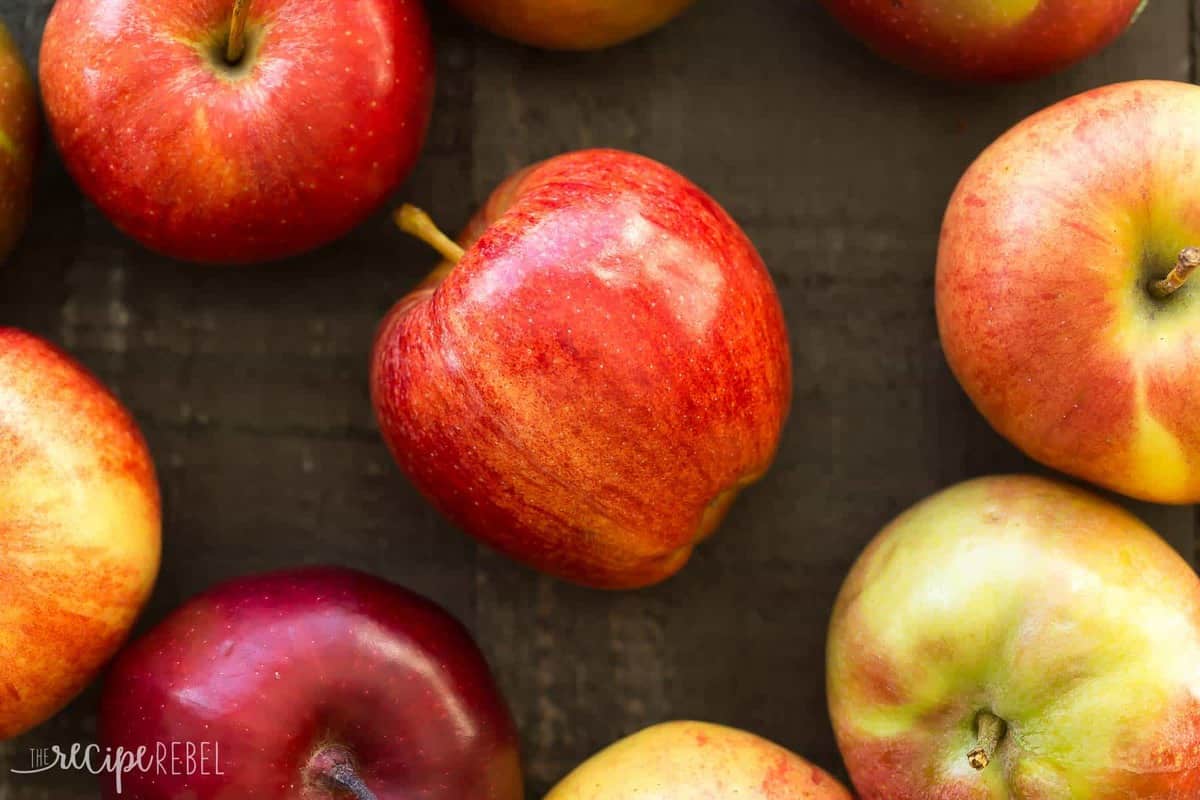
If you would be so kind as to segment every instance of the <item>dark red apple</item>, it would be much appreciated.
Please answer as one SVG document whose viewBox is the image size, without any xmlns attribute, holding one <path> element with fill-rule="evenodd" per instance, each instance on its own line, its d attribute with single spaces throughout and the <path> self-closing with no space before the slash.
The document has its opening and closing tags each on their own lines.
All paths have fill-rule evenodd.
<svg viewBox="0 0 1200 800">
<path fill-rule="evenodd" d="M 433 83 L 432 46 L 421 0 L 58 0 L 47 22 L 40 59 L 41 84 L 49 123 L 67 167 L 88 196 L 124 231 L 152 249 L 186 260 L 226 263 L 256 262 L 293 255 L 335 239 L 364 219 L 406 177 L 418 155 L 429 117 Z M 240 33 L 231 37 L 236 4 Z"/>
<path fill-rule="evenodd" d="M 1112 42 L 1132 24 L 1147 0 L 822 0 L 836 18 L 883 57 L 923 73 L 958 81 L 991 81 L 1024 79 L 1046 75 L 1088 56 Z"/>
<path fill-rule="evenodd" d="M 336 800 L 349 797 L 388 800 L 521 800 L 523 793 L 515 726 L 481 654 L 464 627 L 432 602 L 379 579 L 342 568 L 311 568 L 230 581 L 194 599 L 121 655 L 105 687 L 101 715 L 101 739 L 104 747 L 161 751 L 161 743 L 179 742 L 176 765 L 169 750 L 163 764 L 122 774 L 122 796 L 142 800 Z M 105 798 L 117 798 L 116 776 L 107 777 Z M 193 770 L 188 775 L 187 742 L 194 746 Z"/>
<path fill-rule="evenodd" d="M 791 377 L 788 341 L 780 304 L 769 274 L 750 240 L 718 204 L 690 181 L 653 160 L 616 150 L 588 150 L 561 156 L 520 172 L 499 188 L 462 238 L 466 250 L 430 231 L 428 220 L 402 209 L 401 223 L 434 241 L 457 265 L 445 264 L 389 314 L 377 342 L 371 383 L 382 432 L 404 470 L 436 505 L 468 532 L 523 562 L 574 582 L 604 588 L 638 587 L 663 580 L 684 566 L 697 542 L 715 530 L 738 491 L 765 473 L 777 448 L 790 401 Z"/>
</svg>

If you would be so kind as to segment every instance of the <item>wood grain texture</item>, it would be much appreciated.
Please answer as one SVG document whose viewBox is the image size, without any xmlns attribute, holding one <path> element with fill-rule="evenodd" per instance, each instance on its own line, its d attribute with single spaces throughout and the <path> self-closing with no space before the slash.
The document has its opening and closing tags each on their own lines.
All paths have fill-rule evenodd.
<svg viewBox="0 0 1200 800">
<path fill-rule="evenodd" d="M 981 148 L 1022 116 L 1072 93 L 1117 80 L 1154 77 L 1186 79 L 1192 74 L 1191 0 L 1155 0 L 1134 30 L 1104 54 L 1064 74 L 1032 84 L 996 89 L 956 89 L 900 73 L 871 57 L 808 0 L 706 0 L 659 34 L 601 55 L 546 54 L 508 44 L 470 28 L 435 2 L 440 92 L 429 142 L 417 172 L 397 196 L 425 206 L 450 230 L 461 224 L 501 178 L 530 161 L 584 146 L 616 145 L 659 158 L 705 186 L 746 227 L 775 275 L 789 320 L 796 366 L 794 411 L 775 470 L 738 502 L 725 526 L 678 578 L 647 592 L 608 594 L 574 588 L 534 574 L 476 546 L 437 516 L 398 473 L 378 437 L 367 396 L 366 364 L 374 329 L 385 310 L 433 265 L 429 254 L 379 215 L 342 242 L 290 263 L 239 271 L 173 265 L 125 240 L 77 193 L 48 146 L 39 174 L 35 222 L 12 263 L 0 271 L 0 322 L 27 327 L 69 347 L 123 397 L 146 430 L 161 472 L 167 511 L 164 572 L 143 629 L 196 591 L 231 575 L 300 563 L 334 562 L 369 569 L 432 596 L 467 622 L 480 637 L 521 724 L 533 798 L 600 746 L 649 723 L 686 716 L 750 728 L 840 772 L 824 706 L 823 649 L 829 610 L 842 578 L 860 549 L 890 517 L 924 495 L 967 476 L 1031 468 L 976 415 L 948 372 L 938 346 L 932 301 L 933 268 L 940 217 L 955 181 Z M 7 776 L 28 762 L 28 747 L 95 739 L 94 691 L 49 725 L 0 749 L 0 800 L 80 800 L 97 796 L 90 775 Z M 0 12 L 32 59 L 51 0 L 0 0 Z M 1185 554 L 1197 545 L 1193 509 L 1135 508 Z"/>
</svg>

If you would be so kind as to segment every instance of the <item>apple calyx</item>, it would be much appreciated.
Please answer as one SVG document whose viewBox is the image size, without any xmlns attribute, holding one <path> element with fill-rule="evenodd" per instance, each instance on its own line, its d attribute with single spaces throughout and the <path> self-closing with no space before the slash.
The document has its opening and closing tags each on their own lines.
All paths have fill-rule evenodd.
<svg viewBox="0 0 1200 800">
<path fill-rule="evenodd" d="M 1166 299 L 1183 286 L 1193 271 L 1200 267 L 1200 248 L 1190 247 L 1183 249 L 1180 253 L 1176 264 L 1169 274 L 1161 280 L 1152 282 L 1150 286 L 1151 293 L 1158 299 Z"/>
<path fill-rule="evenodd" d="M 404 204 L 394 214 L 395 223 L 404 232 L 419 239 L 429 245 L 452 264 L 457 264 L 466 251 L 457 243 L 442 232 L 426 212 L 409 204 Z"/>
<path fill-rule="evenodd" d="M 245 51 L 245 28 L 249 10 L 250 0 L 234 0 L 230 31 L 225 56 L 228 65 L 237 65 L 241 60 Z"/>
<path fill-rule="evenodd" d="M 338 797 L 348 795 L 358 800 L 378 800 L 376 796 L 367 786 L 355 767 L 353 756 L 347 748 L 337 745 L 324 745 L 311 756 L 304 772 L 306 780 L 312 786 L 334 793 Z"/>
<path fill-rule="evenodd" d="M 1007 732 L 1007 725 L 1004 720 L 988 711 L 980 711 L 975 721 L 978 746 L 970 751 L 967 756 L 969 764 L 977 771 L 982 771 L 991 763 L 997 748 Z"/>
</svg>

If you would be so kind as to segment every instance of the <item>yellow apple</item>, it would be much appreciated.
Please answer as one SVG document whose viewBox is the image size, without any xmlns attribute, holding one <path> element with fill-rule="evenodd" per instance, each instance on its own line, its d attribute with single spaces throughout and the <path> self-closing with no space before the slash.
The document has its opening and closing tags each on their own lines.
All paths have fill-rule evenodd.
<svg viewBox="0 0 1200 800">
<path fill-rule="evenodd" d="M 714 800 L 720 797 L 741 800 L 850 800 L 850 794 L 832 776 L 784 748 L 748 732 L 708 723 L 681 721 L 656 725 L 615 743 L 586 761 L 552 789 L 545 800 Z"/>
<path fill-rule="evenodd" d="M 48 719 L 76 696 L 120 646 L 151 591 L 160 560 L 160 498 L 153 465 L 145 443 L 130 416 L 102 385 L 66 355 L 37 338 L 17 330 L 0 328 L 0 740 L 16 736 Z"/>
<path fill-rule="evenodd" d="M 528 45 L 557 50 L 595 50 L 618 44 L 645 34 L 665 24 L 685 10 L 695 0 L 450 0 L 451 4 L 471 20 L 494 33 Z"/>
</svg>

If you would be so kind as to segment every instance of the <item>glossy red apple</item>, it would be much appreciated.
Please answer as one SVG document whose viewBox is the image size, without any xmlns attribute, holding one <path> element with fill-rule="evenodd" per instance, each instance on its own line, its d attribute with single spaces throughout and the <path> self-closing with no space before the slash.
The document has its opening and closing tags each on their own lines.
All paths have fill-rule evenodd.
<svg viewBox="0 0 1200 800">
<path fill-rule="evenodd" d="M 1200 246 L 1200 140 L 1192 132 L 1200 121 L 1200 87 L 1175 82 L 1137 82 L 1101 88 L 1071 99 L 1027 119 L 991 146 L 966 173 L 949 205 L 942 231 L 936 281 L 938 324 L 949 365 L 988 422 L 1030 456 L 1050 466 L 1126 494 L 1157 502 L 1200 503 L 1200 302 L 1200 285 L 1188 278 Z"/>
<path fill-rule="evenodd" d="M 480 652 L 463 626 L 430 601 L 379 579 L 343 568 L 309 568 L 229 581 L 192 600 L 120 656 L 106 685 L 101 710 L 101 739 L 104 747 L 157 755 L 160 743 L 182 743 L 159 764 L 122 773 L 121 796 L 143 800 L 338 800 L 345 798 L 392 800 L 519 800 L 523 797 L 517 738 L 511 718 Z M 107 776 L 105 798 L 117 798 L 116 774 Z M 193 744 L 194 768 L 187 774 L 187 742 Z"/>
<path fill-rule="evenodd" d="M 588 150 L 561 156 L 522 171 L 498 188 L 462 239 L 466 250 L 433 235 L 404 210 L 401 222 L 435 241 L 456 264 L 444 263 L 423 286 L 399 303 L 384 322 L 375 350 L 372 387 L 381 428 L 402 468 L 437 506 L 468 532 L 527 564 L 571 581 L 606 588 L 638 587 L 663 580 L 684 566 L 695 544 L 715 529 L 739 490 L 762 475 L 772 461 L 789 406 L 791 379 L 787 336 L 775 286 L 751 242 L 718 204 L 682 176 L 651 160 L 617 150 Z"/>
<path fill-rule="evenodd" d="M 0 260 L 8 256 L 22 233 L 29 216 L 32 199 L 33 172 L 38 144 L 37 108 L 33 85 L 18 47 L 5 26 L 0 22 Z"/>
<path fill-rule="evenodd" d="M 300 253 L 343 235 L 375 209 L 410 171 L 422 143 L 430 111 L 433 81 L 432 47 L 421 0 L 58 0 L 47 22 L 40 59 L 41 84 L 50 126 L 67 167 L 85 192 L 119 228 L 154 250 L 185 260 L 225 263 L 257 262 Z M 235 18 L 242 33 L 230 36 Z"/>
<path fill-rule="evenodd" d="M 1200 797 L 1200 581 L 1190 566 L 1167 544 L 1130 513 L 1078 489 L 1027 475 L 976 479 L 937 494 L 902 514 L 875 539 L 853 568 L 837 600 L 829 637 L 828 681 L 831 716 L 847 766 L 861 800 L 1189 800 Z"/>
<path fill-rule="evenodd" d="M 1032 78 L 1054 72 L 1088 56 L 1108 45 L 1130 26 L 1147 0 L 822 0 L 828 9 L 850 30 L 886 59 L 926 74 L 958 81 L 994 81 Z"/>
<path fill-rule="evenodd" d="M 49 719 L 85 688 L 121 645 L 150 594 L 158 571 L 161 546 L 161 508 L 153 462 L 135 422 L 108 390 L 66 354 L 29 333 L 0 327 L 0 740 L 16 736 Z"/>
</svg>

